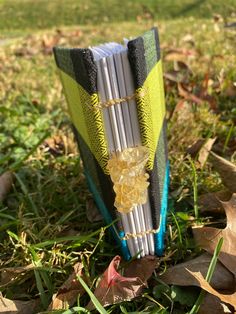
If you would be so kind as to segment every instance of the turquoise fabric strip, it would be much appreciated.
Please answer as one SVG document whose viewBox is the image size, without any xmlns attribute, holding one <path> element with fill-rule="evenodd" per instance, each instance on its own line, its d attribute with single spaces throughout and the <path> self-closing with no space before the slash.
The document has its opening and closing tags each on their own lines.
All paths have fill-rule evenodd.
<svg viewBox="0 0 236 314">
<path fill-rule="evenodd" d="M 168 198 L 169 178 L 170 173 L 169 167 L 169 162 L 167 162 L 166 168 L 164 185 L 163 190 L 162 200 L 161 205 L 161 209 L 160 213 L 161 219 L 160 229 L 158 233 L 155 234 L 155 251 L 156 255 L 160 256 L 163 254 L 164 246 L 164 238 L 166 230 L 167 211 L 168 209 Z"/>
<path fill-rule="evenodd" d="M 94 197 L 96 203 L 100 211 L 100 212 L 104 219 L 107 225 L 112 224 L 113 221 L 111 216 L 102 199 L 99 194 L 95 185 L 89 174 L 85 171 L 84 171 L 88 184 L 89 188 Z M 130 258 L 130 255 L 126 240 L 121 240 L 124 236 L 125 235 L 123 231 L 119 231 L 119 237 L 116 230 L 115 231 L 115 226 L 112 226 L 109 228 L 116 241 L 118 245 L 120 245 L 123 257 L 127 260 L 131 259 Z"/>
</svg>

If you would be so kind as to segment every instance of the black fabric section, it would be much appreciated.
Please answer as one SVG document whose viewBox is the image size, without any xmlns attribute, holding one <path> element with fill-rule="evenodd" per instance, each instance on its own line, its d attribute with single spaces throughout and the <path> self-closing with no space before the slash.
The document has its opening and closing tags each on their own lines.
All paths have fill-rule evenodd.
<svg viewBox="0 0 236 314">
<path fill-rule="evenodd" d="M 154 27 L 153 29 L 155 37 L 156 46 L 157 56 L 157 60 L 158 62 L 161 58 L 160 46 L 159 35 L 157 27 Z"/>
<path fill-rule="evenodd" d="M 166 163 L 168 160 L 168 149 L 167 134 L 167 122 L 166 117 L 163 122 L 163 131 L 162 131 L 163 133 L 164 141 L 165 157 Z"/>
<path fill-rule="evenodd" d="M 53 50 L 57 67 L 67 74 L 75 80 L 90 94 L 97 93 L 97 67 L 94 61 L 93 55 L 91 49 L 86 49 L 72 48 L 74 49 L 59 47 L 54 47 Z"/>
<path fill-rule="evenodd" d="M 160 185 L 158 173 L 157 154 L 155 154 L 154 165 L 152 171 L 149 171 L 149 180 L 150 184 L 148 190 L 149 199 L 151 207 L 153 226 L 155 229 L 159 227 L 160 218 L 161 200 Z"/>
<path fill-rule="evenodd" d="M 161 131 L 156 151 L 154 161 L 153 169 L 149 173 L 150 178 L 149 179 L 150 183 L 149 190 L 149 194 L 150 202 L 152 210 L 152 216 L 154 228 L 158 228 L 160 220 L 160 211 L 162 203 L 163 194 L 165 178 L 166 173 L 167 157 L 167 150 L 166 143 L 167 141 L 165 131 L 166 133 L 166 124 L 164 123 Z"/>
<path fill-rule="evenodd" d="M 134 79 L 135 87 L 137 88 L 142 87 L 147 76 L 147 71 L 145 58 L 145 54 L 143 38 L 139 37 L 135 39 L 128 42 L 128 56 L 131 67 L 132 72 Z"/>
<path fill-rule="evenodd" d="M 70 53 L 70 49 L 61 47 L 54 47 L 53 50 L 54 55 L 57 67 L 74 79 L 75 79 L 75 77 L 73 65 L 71 61 Z"/>
<path fill-rule="evenodd" d="M 70 49 L 70 55 L 74 70 L 75 77 L 77 82 L 90 94 L 97 92 L 97 69 L 96 65 L 94 61 L 93 55 L 90 49 L 80 49 L 74 48 L 76 49 Z"/>
<path fill-rule="evenodd" d="M 79 147 L 80 155 L 82 159 L 84 167 L 89 174 L 92 179 L 97 187 L 98 192 L 100 192 L 100 195 L 110 213 L 111 213 L 113 220 L 117 218 L 115 212 L 114 204 L 115 196 L 113 189 L 113 185 L 110 176 L 106 175 L 103 171 L 87 145 L 78 132 L 74 125 L 72 125 L 72 128 Z M 96 175 L 94 175 L 95 173 L 96 171 Z"/>
</svg>

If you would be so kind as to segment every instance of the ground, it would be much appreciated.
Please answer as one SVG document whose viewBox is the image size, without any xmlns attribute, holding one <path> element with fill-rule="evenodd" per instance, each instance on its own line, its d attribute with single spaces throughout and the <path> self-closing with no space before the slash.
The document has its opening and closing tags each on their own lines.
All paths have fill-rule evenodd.
<svg viewBox="0 0 236 314">
<path fill-rule="evenodd" d="M 168 137 L 171 168 L 170 201 L 165 256 L 155 274 L 149 287 L 141 297 L 121 305 L 114 305 L 107 309 L 108 313 L 143 311 L 147 313 L 169 313 L 171 308 L 176 313 L 187 312 L 193 304 L 182 304 L 171 295 L 163 301 L 155 289 L 159 281 L 159 276 L 166 268 L 196 256 L 200 253 L 193 240 L 191 226 L 197 222 L 223 221 L 203 216 L 196 205 L 200 195 L 221 190 L 223 186 L 219 174 L 214 170 L 210 161 L 199 164 L 199 155 L 191 152 L 196 141 L 216 138 L 212 151 L 235 163 L 236 135 L 235 124 L 236 120 L 235 99 L 236 93 L 235 44 L 235 29 L 232 25 L 235 19 L 233 1 L 228 1 L 224 4 L 218 1 L 174 1 L 175 5 L 169 1 L 130 1 L 118 6 L 114 0 L 77 3 L 73 0 L 67 2 L 25 1 L 0 1 L 0 133 L 0 174 L 13 173 L 9 178 L 14 182 L 13 186 L 0 201 L 0 268 L 13 271 L 1 276 L 0 290 L 5 298 L 23 300 L 38 300 L 40 294 L 40 309 L 46 311 L 52 296 L 69 276 L 75 264 L 80 260 L 90 280 L 90 288 L 93 292 L 98 277 L 102 274 L 118 250 L 116 251 L 108 234 L 104 230 L 104 223 L 88 217 L 89 211 L 95 212 L 82 170 L 81 162 L 71 129 L 65 100 L 52 54 L 52 46 L 57 45 L 67 45 L 85 47 L 109 41 L 117 41 L 137 35 L 154 26 L 159 26 L 164 72 L 168 125 Z M 82 307 L 87 304 L 88 296 L 84 295 L 77 303 Z M 21 277 L 15 270 L 19 266 Z"/>
</svg>

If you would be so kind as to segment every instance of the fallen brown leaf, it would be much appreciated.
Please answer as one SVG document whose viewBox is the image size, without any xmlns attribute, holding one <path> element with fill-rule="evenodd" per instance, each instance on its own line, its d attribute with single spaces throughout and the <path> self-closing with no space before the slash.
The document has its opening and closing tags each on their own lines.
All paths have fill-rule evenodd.
<svg viewBox="0 0 236 314">
<path fill-rule="evenodd" d="M 54 295 L 51 303 L 48 308 L 48 310 L 64 309 L 68 309 L 68 307 L 70 307 L 76 302 L 78 295 L 82 295 L 85 292 L 83 288 L 77 279 L 77 276 L 82 276 L 82 273 L 83 265 L 79 262 L 74 265 L 74 271 L 59 289 L 57 293 Z"/>
<path fill-rule="evenodd" d="M 224 207 L 223 206 L 222 201 L 224 202 L 229 201 L 232 196 L 232 194 L 230 191 L 226 190 L 221 190 L 223 191 L 219 191 L 210 193 L 203 194 L 198 197 L 198 201 L 199 209 L 202 213 L 203 212 L 215 214 L 221 214 L 225 213 Z"/>
<path fill-rule="evenodd" d="M 40 302 L 39 299 L 29 300 L 31 301 L 12 300 L 0 296 L 0 313 L 5 314 L 28 314 L 35 313 L 36 310 Z"/>
<path fill-rule="evenodd" d="M 204 278 L 200 272 L 193 272 L 189 271 L 190 274 L 199 282 L 199 286 L 203 289 L 211 294 L 212 294 L 217 297 L 222 301 L 226 303 L 232 305 L 236 310 L 236 292 L 235 292 L 231 294 L 223 294 L 217 291 L 210 286 L 210 285 Z"/>
<path fill-rule="evenodd" d="M 157 257 L 153 256 L 146 256 L 142 258 L 134 260 L 125 267 L 124 272 L 124 276 L 127 277 L 138 277 L 147 285 L 147 281 L 151 276 L 155 268 L 159 267 L 159 260 Z"/>
<path fill-rule="evenodd" d="M 223 207 L 224 207 L 227 218 L 227 225 L 225 229 L 221 229 L 210 227 L 193 227 L 193 234 L 197 244 L 208 252 L 212 254 L 221 237 L 225 238 L 223 244 L 219 258 L 223 265 L 236 276 L 236 266 L 235 268 L 236 262 L 236 192 L 228 202 L 222 202 Z"/>
<path fill-rule="evenodd" d="M 195 141 L 192 145 L 188 147 L 186 151 L 188 155 L 189 153 L 193 159 L 194 158 L 195 158 L 199 152 L 205 141 L 203 140 L 205 139 L 199 139 Z"/>
<path fill-rule="evenodd" d="M 222 181 L 222 182 L 231 192 L 235 193 L 236 191 L 236 165 L 229 161 L 223 158 L 212 152 L 211 151 L 210 157 L 211 155 L 211 161 L 216 171 L 220 174 Z"/>
<path fill-rule="evenodd" d="M 198 280 L 191 275 L 188 271 L 189 270 L 194 272 L 198 271 L 205 277 L 207 273 L 212 256 L 207 253 L 205 253 L 196 258 L 192 259 L 188 261 L 174 266 L 168 269 L 164 274 L 160 276 L 160 279 L 167 284 L 171 284 L 183 286 L 199 286 Z M 218 262 L 215 269 L 211 283 L 212 287 L 216 289 L 232 289 L 234 286 L 234 277 L 232 273 L 227 269 L 219 262 Z"/>
<path fill-rule="evenodd" d="M 1 276 L 0 283 L 0 287 L 2 287 L 14 282 L 20 277 L 21 277 L 27 272 L 36 268 L 35 267 L 33 264 L 28 264 L 30 265 L 20 267 L 16 267 L 4 268 L 0 269 Z"/>
<path fill-rule="evenodd" d="M 179 95 L 186 99 L 187 100 L 191 101 L 197 104 L 203 104 L 204 102 L 203 100 L 194 94 L 187 90 L 185 86 L 183 84 L 179 83 L 178 84 L 178 89 Z"/>
<path fill-rule="evenodd" d="M 4 173 L 0 176 L 0 202 L 3 201 L 6 196 L 9 192 L 12 186 L 13 182 L 13 176 L 12 172 L 8 171 Z"/>
<path fill-rule="evenodd" d="M 194 38 L 192 34 L 186 34 L 185 36 L 181 38 L 181 42 L 186 43 L 190 43 L 193 47 L 195 45 Z"/>
<path fill-rule="evenodd" d="M 193 92 L 192 94 L 191 88 L 189 91 L 189 86 L 185 85 L 181 83 L 178 83 L 178 91 L 180 96 L 187 100 L 195 103 L 200 105 L 207 102 L 212 110 L 216 110 L 216 101 L 214 97 L 210 95 L 207 94 L 206 89 L 204 86 L 200 86 L 200 91 L 196 96 Z"/>
<path fill-rule="evenodd" d="M 198 312 L 198 314 L 218 314 L 233 313 L 235 312 L 232 312 L 231 306 L 229 306 L 221 302 L 221 300 L 217 297 L 209 293 L 208 292 L 205 296 L 203 301 Z"/>
<path fill-rule="evenodd" d="M 186 101 L 182 100 L 180 100 L 175 107 L 175 108 L 171 116 L 172 119 L 177 119 L 177 121 L 181 123 L 193 118 L 193 112 L 192 105 Z"/>
<path fill-rule="evenodd" d="M 93 223 L 94 222 L 102 221 L 103 219 L 103 218 L 96 205 L 93 199 L 88 199 L 86 202 L 86 216 L 89 222 Z"/>
<path fill-rule="evenodd" d="M 149 279 L 157 264 L 157 258 L 148 256 L 138 260 L 132 261 L 126 269 L 125 273 L 128 277 L 123 276 L 117 271 L 121 260 L 121 256 L 115 256 L 106 270 L 103 275 L 94 293 L 96 297 L 104 307 L 113 304 L 125 301 L 129 301 L 138 296 L 140 296 L 144 288 L 147 284 L 147 280 Z M 93 304 L 90 302 L 88 306 L 90 310 L 94 308 Z"/>
<path fill-rule="evenodd" d="M 201 148 L 199 152 L 198 158 L 198 162 L 199 162 L 201 168 L 203 168 L 208 158 L 210 152 L 214 143 L 215 143 L 216 139 L 216 137 L 214 138 L 209 138 Z"/>
<path fill-rule="evenodd" d="M 166 54 L 164 59 L 166 60 L 164 61 L 181 61 L 186 62 L 187 57 L 189 59 L 197 58 L 195 57 L 198 56 L 198 52 L 196 50 L 192 49 L 170 49 Z"/>
<path fill-rule="evenodd" d="M 187 78 L 185 74 L 180 72 L 181 71 L 176 70 L 172 70 L 172 71 L 165 72 L 164 74 L 164 78 L 170 80 L 170 81 L 179 83 L 180 82 L 186 82 Z"/>
</svg>

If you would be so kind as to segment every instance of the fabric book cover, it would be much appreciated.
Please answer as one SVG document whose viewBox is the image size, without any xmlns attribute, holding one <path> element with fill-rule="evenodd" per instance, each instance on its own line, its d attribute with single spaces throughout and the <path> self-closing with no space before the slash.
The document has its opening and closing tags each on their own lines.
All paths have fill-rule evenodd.
<svg viewBox="0 0 236 314">
<path fill-rule="evenodd" d="M 75 135 L 77 140 L 89 188 L 107 224 L 114 222 L 111 227 L 112 233 L 121 247 L 124 257 L 128 259 L 133 256 L 140 257 L 147 255 L 162 255 L 163 251 L 168 201 L 169 168 L 167 148 L 164 93 L 162 69 L 160 54 L 160 47 L 157 28 L 153 28 L 135 39 L 127 40 L 122 44 L 112 42 L 89 48 L 74 48 L 54 47 L 54 55 L 67 101 Z"/>
</svg>

